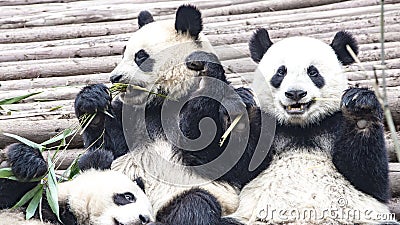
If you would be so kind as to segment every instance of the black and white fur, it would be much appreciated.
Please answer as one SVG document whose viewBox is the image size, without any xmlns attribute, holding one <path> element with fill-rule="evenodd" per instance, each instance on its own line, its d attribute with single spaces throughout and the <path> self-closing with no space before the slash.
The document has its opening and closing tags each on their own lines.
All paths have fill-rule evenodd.
<svg viewBox="0 0 400 225">
<path fill-rule="evenodd" d="M 119 172 L 110 170 L 87 170 L 79 175 L 71 181 L 63 182 L 58 185 L 58 197 L 60 217 L 63 224 L 68 225 L 85 225 L 89 224 L 94 225 L 139 225 L 148 223 L 154 221 L 154 217 L 152 207 L 150 202 L 144 191 L 143 183 L 140 178 L 131 179 Z M 42 176 L 47 170 L 47 165 L 39 151 L 23 144 L 13 144 L 6 149 L 8 158 L 8 163 L 17 178 L 23 180 L 27 180 Z M 7 198 L 17 196 L 20 198 L 26 192 L 21 192 L 21 187 L 26 187 L 26 183 L 13 181 L 5 179 L 1 179 L 1 196 L 2 208 L 9 208 L 17 202 L 18 198 L 11 199 Z M 24 214 L 21 210 L 15 210 L 5 209 L 0 211 L 1 224 L 42 224 L 38 219 L 33 219 L 26 222 Z M 50 207 L 47 203 L 45 195 L 43 195 L 42 206 L 42 213 L 44 222 L 48 224 L 61 224 L 52 212 Z M 29 187 L 38 183 L 33 182 Z M 16 184 L 15 186 L 9 184 L 11 183 Z"/>
<path fill-rule="evenodd" d="M 91 146 L 89 152 L 80 158 L 79 165 L 81 169 L 93 168 L 108 169 L 113 161 L 112 169 L 122 171 L 129 175 L 138 173 L 143 175 L 151 201 L 154 206 L 157 220 L 170 225 L 185 225 L 189 222 L 194 225 L 218 224 L 221 216 L 231 213 L 237 206 L 236 187 L 240 187 L 250 180 L 252 174 L 243 172 L 251 155 L 246 153 L 233 168 L 226 168 L 223 164 L 207 169 L 199 170 L 187 168 L 206 164 L 214 160 L 223 153 L 230 139 L 221 148 L 219 141 L 232 120 L 227 114 L 225 106 L 230 107 L 235 115 L 246 114 L 246 109 L 253 107 L 255 103 L 252 94 L 246 89 L 242 88 L 235 90 L 231 89 L 231 94 L 225 93 L 223 87 L 230 87 L 226 79 L 225 72 L 208 40 L 201 32 L 203 27 L 200 11 L 191 5 L 183 5 L 177 9 L 175 20 L 165 21 L 154 21 L 149 12 L 142 12 L 139 16 L 139 30 L 134 32 L 125 49 L 122 60 L 112 72 L 111 81 L 139 86 L 158 94 L 166 95 L 168 98 L 129 88 L 127 92 L 119 95 L 117 100 L 111 101 L 109 90 L 103 85 L 94 85 L 84 88 L 78 95 L 75 101 L 75 110 L 78 117 L 88 113 L 98 113 L 84 133 L 85 147 Z M 200 121 L 205 118 L 210 118 L 215 124 L 215 133 L 208 145 L 196 151 L 177 146 L 185 141 L 179 138 L 173 141 L 165 136 L 169 135 L 173 136 L 178 129 L 186 139 L 193 140 L 201 138 Z M 185 103 L 180 112 L 163 119 L 161 117 L 163 106 Z M 159 170 L 169 172 L 171 176 L 184 178 L 186 186 L 182 188 L 172 184 L 161 183 L 171 177 L 158 174 Z M 164 131 L 162 120 L 171 122 L 177 126 L 176 130 Z M 228 170 L 213 183 L 209 178 L 214 174 L 219 174 L 220 170 Z M 247 139 L 233 138 L 246 149 Z M 203 96 L 209 94 L 218 97 L 215 99 Z M 129 131 L 123 131 L 122 125 L 129 127 Z M 135 117 L 145 112 L 145 118 Z M 238 154 L 228 152 L 233 158 Z M 111 113 L 113 117 L 106 115 L 104 111 Z M 178 166 L 169 169 L 171 163 Z M 211 181 L 209 185 L 199 185 Z M 124 116 L 123 111 L 130 113 Z M 155 178 L 148 174 L 156 174 Z M 104 137 L 100 138 L 104 131 Z"/>
<path fill-rule="evenodd" d="M 252 59 L 259 64 L 257 72 L 262 74 L 254 83 L 254 89 L 259 97 L 261 112 L 265 115 L 276 119 L 276 129 L 274 139 L 265 162 L 269 167 L 243 188 L 240 194 L 240 202 L 237 211 L 226 219 L 224 224 L 365 224 L 387 222 L 394 222 L 386 205 L 389 199 L 388 165 L 383 135 L 382 112 L 379 102 L 373 91 L 362 88 L 347 88 L 346 80 L 341 67 L 355 62 L 346 50 L 346 44 L 357 54 L 358 47 L 355 39 L 348 32 L 338 32 L 330 45 L 308 37 L 292 37 L 273 44 L 264 28 L 255 32 L 250 41 L 250 48 Z M 360 216 L 347 216 L 331 217 L 323 214 L 324 210 L 336 210 L 343 212 L 360 212 Z M 278 213 L 302 212 L 314 210 L 316 216 L 302 218 L 292 214 L 282 216 Z M 385 216 L 389 220 L 379 219 L 379 215 Z M 364 214 L 365 210 L 369 210 L 369 215 Z"/>
</svg>

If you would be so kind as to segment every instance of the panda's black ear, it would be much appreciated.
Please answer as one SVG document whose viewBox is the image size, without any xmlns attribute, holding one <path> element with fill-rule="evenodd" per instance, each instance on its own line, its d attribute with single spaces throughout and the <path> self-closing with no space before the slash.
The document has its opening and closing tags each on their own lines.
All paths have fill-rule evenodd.
<svg viewBox="0 0 400 225">
<path fill-rule="evenodd" d="M 354 63 L 355 61 L 348 51 L 346 47 L 348 44 L 350 47 L 357 56 L 358 52 L 358 44 L 355 38 L 348 32 L 344 31 L 337 32 L 330 46 L 332 47 L 336 54 L 339 60 L 344 65 L 348 65 Z"/>
<path fill-rule="evenodd" d="M 249 48 L 251 56 L 254 62 L 259 63 L 261 60 L 263 56 L 272 45 L 273 44 L 266 29 L 262 28 L 258 28 L 254 33 L 250 39 L 249 44 Z"/>
<path fill-rule="evenodd" d="M 141 188 L 144 193 L 145 193 L 145 186 L 142 178 L 140 177 L 137 178 L 133 181 L 136 182 L 137 185 Z"/>
<path fill-rule="evenodd" d="M 201 13 L 195 6 L 189 5 L 183 5 L 178 8 L 176 13 L 175 28 L 177 32 L 181 32 L 184 33 L 188 32 L 191 36 L 197 39 L 200 32 L 202 31 L 203 27 L 201 15 Z"/>
<path fill-rule="evenodd" d="M 141 11 L 138 16 L 138 21 L 139 29 L 145 25 L 155 21 L 154 20 L 152 14 L 148 11 Z"/>
</svg>

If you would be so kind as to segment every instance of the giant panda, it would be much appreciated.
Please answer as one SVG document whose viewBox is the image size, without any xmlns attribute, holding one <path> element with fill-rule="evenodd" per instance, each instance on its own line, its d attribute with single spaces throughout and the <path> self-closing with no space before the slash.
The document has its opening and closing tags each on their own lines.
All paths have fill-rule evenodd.
<svg viewBox="0 0 400 225">
<path fill-rule="evenodd" d="M 83 172 L 70 181 L 63 182 L 58 184 L 58 198 L 61 223 L 57 220 L 46 200 L 46 194 L 43 195 L 42 208 L 41 213 L 46 224 L 83 225 L 138 225 L 145 224 L 155 221 L 151 204 L 144 191 L 144 186 L 141 178 L 130 179 L 125 175 L 119 172 L 110 170 L 97 170 L 91 169 Z M 47 170 L 47 165 L 39 151 L 23 144 L 13 144 L 6 148 L 8 158 L 7 163 L 10 165 L 15 176 L 22 180 L 28 180 L 42 176 Z M 0 201 L 3 208 L 8 208 L 15 204 L 17 200 L 22 197 L 18 190 L 29 183 L 23 182 L 18 182 L 6 179 L 0 179 Z M 0 210 L 0 224 L 4 225 L 9 224 L 42 224 L 39 219 L 33 219 L 26 221 L 25 216 L 21 209 L 12 210 L 10 209 Z M 16 199 L 9 199 L 15 196 L 19 197 Z"/>
<path fill-rule="evenodd" d="M 232 120 L 238 115 L 244 114 L 241 120 L 250 128 L 247 110 L 254 107 L 256 103 L 251 92 L 245 88 L 233 89 L 226 78 L 224 70 L 205 35 L 201 33 L 203 26 L 200 10 L 191 5 L 182 5 L 177 10 L 175 20 L 155 21 L 149 11 L 142 11 L 138 17 L 139 29 L 133 33 L 125 48 L 122 60 L 111 73 L 111 82 L 128 84 L 139 86 L 141 90 L 134 89 L 129 86 L 127 92 L 119 95 L 112 101 L 110 91 L 105 85 L 98 84 L 85 87 L 78 94 L 75 100 L 75 114 L 79 118 L 86 114 L 97 114 L 83 133 L 84 145 L 90 150 L 79 159 L 80 169 L 93 168 L 110 168 L 113 160 L 136 148 L 159 139 L 168 139 L 182 159 L 182 164 L 193 166 L 206 164 L 218 158 L 230 143 L 232 151 L 244 151 L 243 158 L 233 165 L 221 163 L 215 170 L 227 170 L 218 179 L 228 182 L 239 187 L 250 180 L 251 175 L 242 173 L 242 164 L 246 164 L 253 148 L 246 148 L 249 132 L 231 132 L 237 137 L 228 139 L 220 148 L 220 139 Z M 197 171 L 206 176 L 212 176 L 218 172 L 206 169 Z M 237 158 L 238 152 L 231 152 L 232 157 Z"/>
<path fill-rule="evenodd" d="M 77 96 L 75 102 L 75 111 L 78 118 L 86 114 L 97 113 L 95 118 L 84 131 L 84 144 L 90 150 L 79 159 L 80 169 L 95 168 L 102 169 L 111 167 L 115 170 L 122 171 L 130 176 L 137 174 L 143 175 L 150 198 L 155 210 L 157 221 L 173 225 L 185 225 L 189 223 L 195 225 L 218 224 L 221 216 L 232 213 L 237 205 L 237 190 L 250 180 L 254 173 L 245 173 L 243 169 L 249 160 L 252 149 L 248 144 L 249 132 L 235 130 L 224 144 L 220 147 L 220 139 L 236 115 L 242 115 L 245 126 L 250 127 L 246 110 L 256 105 L 251 92 L 244 88 L 234 90 L 226 79 L 225 72 L 209 42 L 201 31 L 203 26 L 200 12 L 195 6 L 183 5 L 177 9 L 175 20 L 165 21 L 155 21 L 149 12 L 143 11 L 138 15 L 139 28 L 127 43 L 122 60 L 111 73 L 111 82 L 135 85 L 147 91 L 130 88 L 111 102 L 110 90 L 102 84 L 85 87 Z"/>
<path fill-rule="evenodd" d="M 374 92 L 365 88 L 347 87 L 347 81 L 341 67 L 355 62 L 348 52 L 346 45 L 358 54 L 358 44 L 349 32 L 337 32 L 330 45 L 310 37 L 290 37 L 273 44 L 266 30 L 261 28 L 254 33 L 249 44 L 252 59 L 259 64 L 256 72 L 253 88 L 260 102 L 260 110 L 264 116 L 275 118 L 276 128 L 273 142 L 264 163 L 269 166 L 241 190 L 238 210 L 220 223 L 226 225 L 253 224 L 361 224 L 396 223 L 386 204 L 389 199 L 388 165 L 383 134 L 383 111 Z"/>
</svg>

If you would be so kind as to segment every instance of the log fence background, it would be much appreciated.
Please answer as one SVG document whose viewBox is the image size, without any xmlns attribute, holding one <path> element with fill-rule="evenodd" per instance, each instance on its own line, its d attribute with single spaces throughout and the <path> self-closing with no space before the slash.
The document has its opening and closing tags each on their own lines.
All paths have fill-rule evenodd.
<svg viewBox="0 0 400 225">
<path fill-rule="evenodd" d="M 25 100 L 18 104 L 6 105 L 0 111 L 0 149 L 16 141 L 3 135 L 3 132 L 14 133 L 37 142 L 46 140 L 77 122 L 73 112 L 73 100 L 78 91 L 87 84 L 102 83 L 109 83 L 109 73 L 121 59 L 121 52 L 131 33 L 137 30 L 137 15 L 142 10 L 149 10 L 156 20 L 173 19 L 176 8 L 183 3 L 192 3 L 202 10 L 205 33 L 215 48 L 233 84 L 238 85 L 249 85 L 252 81 L 252 73 L 256 67 L 249 57 L 247 42 L 254 29 L 261 27 L 267 28 L 273 41 L 292 36 L 305 35 L 317 38 L 329 43 L 337 31 L 346 30 L 354 34 L 360 45 L 360 55 L 361 65 L 352 65 L 345 69 L 349 80 L 349 85 L 370 86 L 374 79 L 373 66 L 380 65 L 380 9 L 379 0 L 311 0 L 307 1 L 285 0 L 252 1 L 248 0 L 225 0 L 221 1 L 207 0 L 181 1 L 151 0 L 16 0 L 0 0 L 0 100 L 36 92 L 42 92 Z M 385 0 L 385 54 L 389 104 L 400 138 L 400 0 Z M 400 183 L 400 165 L 397 161 L 389 135 L 386 136 L 390 163 L 390 173 L 393 199 L 392 206 L 393 211 L 400 212 Z M 66 167 L 67 163 L 81 151 L 82 141 L 78 135 L 71 144 L 61 169 Z M 378 81 L 381 81 L 381 74 L 378 70 Z M 366 68 L 367 72 L 361 71 L 361 66 Z"/>
</svg>

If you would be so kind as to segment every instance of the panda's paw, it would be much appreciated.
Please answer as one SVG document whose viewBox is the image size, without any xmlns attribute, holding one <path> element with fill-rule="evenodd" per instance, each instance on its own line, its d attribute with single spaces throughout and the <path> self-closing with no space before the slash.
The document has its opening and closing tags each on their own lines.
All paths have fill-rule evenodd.
<svg viewBox="0 0 400 225">
<path fill-rule="evenodd" d="M 218 58 L 215 54 L 202 51 L 196 51 L 192 53 L 184 60 L 188 69 L 201 72 L 198 74 L 201 76 L 205 76 L 214 77 L 218 79 L 224 79 L 225 77 L 225 72 Z"/>
<path fill-rule="evenodd" d="M 5 150 L 8 160 L 9 165 L 11 166 L 12 171 L 17 178 L 21 180 L 26 181 L 43 176 L 47 171 L 47 164 L 39 150 L 26 145 L 21 143 L 15 143 L 6 147 Z"/>
<path fill-rule="evenodd" d="M 101 170 L 110 169 L 111 167 L 112 162 L 114 159 L 113 153 L 111 151 L 104 149 L 94 149 L 88 151 L 79 158 L 78 163 L 79 168 L 83 171 L 85 170 L 92 169 Z"/>
<path fill-rule="evenodd" d="M 377 98 L 374 92 L 365 88 L 351 88 L 346 90 L 343 96 L 342 95 L 341 107 L 344 114 L 349 117 L 357 120 L 361 119 L 370 120 L 382 120 L 383 116 L 383 111 Z"/>
<path fill-rule="evenodd" d="M 186 66 L 190 69 L 196 71 L 201 71 L 205 69 L 206 64 L 210 63 L 214 63 L 218 64 L 220 63 L 216 55 L 212 53 L 210 53 L 203 51 L 193 51 L 185 60 Z"/>
<path fill-rule="evenodd" d="M 80 91 L 75 99 L 75 103 L 74 105 L 76 114 L 78 118 L 83 115 L 87 113 L 88 114 L 93 114 L 99 112 L 104 112 L 110 108 L 112 98 L 109 89 L 105 85 L 101 84 L 90 85 L 85 87 Z"/>
</svg>

